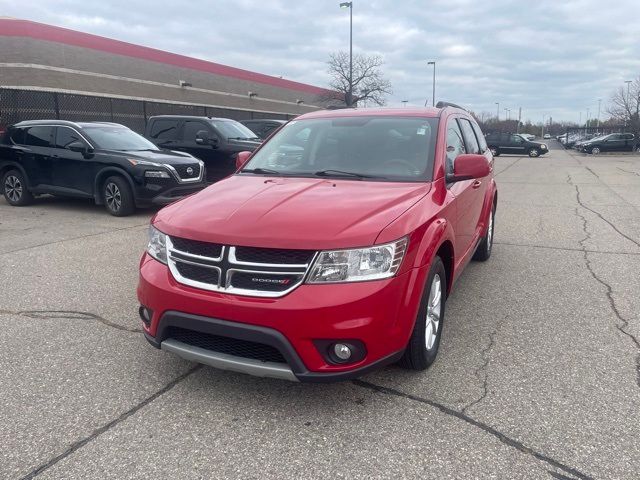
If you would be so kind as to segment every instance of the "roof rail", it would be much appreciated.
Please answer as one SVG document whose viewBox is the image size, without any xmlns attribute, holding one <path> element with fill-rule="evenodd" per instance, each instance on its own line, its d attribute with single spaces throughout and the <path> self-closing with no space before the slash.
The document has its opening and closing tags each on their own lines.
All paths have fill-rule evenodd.
<svg viewBox="0 0 640 480">
<path fill-rule="evenodd" d="M 448 102 L 440 101 L 436 104 L 436 108 L 440 108 L 451 107 L 461 109 L 466 111 L 466 109 L 456 104 Z"/>
</svg>

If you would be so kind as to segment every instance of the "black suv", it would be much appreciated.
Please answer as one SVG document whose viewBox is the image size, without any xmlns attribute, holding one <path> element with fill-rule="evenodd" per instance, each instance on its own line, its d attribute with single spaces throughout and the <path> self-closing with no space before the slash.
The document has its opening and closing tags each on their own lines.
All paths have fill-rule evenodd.
<svg viewBox="0 0 640 480">
<path fill-rule="evenodd" d="M 636 145 L 634 134 L 628 133 L 615 133 L 604 136 L 593 138 L 580 144 L 577 148 L 584 152 L 596 155 L 602 152 L 627 151 L 633 151 L 635 149 L 640 152 L 640 145 Z"/>
<path fill-rule="evenodd" d="M 243 120 L 239 122 L 244 125 L 256 134 L 256 136 L 264 140 L 275 130 L 279 128 L 288 122 L 284 120 L 270 119 L 253 119 L 251 120 Z"/>
<path fill-rule="evenodd" d="M 261 139 L 257 137 L 255 133 L 240 123 L 232 119 L 191 116 L 155 116 L 148 119 L 145 136 L 160 147 L 187 152 L 205 162 L 207 175 L 206 180 L 213 183 L 235 172 L 235 160 L 236 154 L 242 151 L 253 151 L 260 145 Z"/>
<path fill-rule="evenodd" d="M 548 153 L 548 147 L 546 144 L 527 140 L 518 134 L 504 133 L 488 133 L 486 136 L 486 141 L 493 155 L 497 156 L 501 154 L 509 154 L 528 155 L 531 157 L 536 157 Z"/>
<path fill-rule="evenodd" d="M 202 162 L 188 154 L 161 150 L 143 137 L 119 124 L 98 122 L 78 123 L 56 120 L 20 122 L 8 128 L 0 142 L 0 190 L 10 205 L 21 206 L 30 203 L 36 194 L 48 194 L 86 198 L 93 198 L 98 205 L 104 204 L 111 215 L 124 216 L 133 213 L 136 207 L 168 204 L 205 187 L 203 180 L 204 166 Z"/>
</svg>

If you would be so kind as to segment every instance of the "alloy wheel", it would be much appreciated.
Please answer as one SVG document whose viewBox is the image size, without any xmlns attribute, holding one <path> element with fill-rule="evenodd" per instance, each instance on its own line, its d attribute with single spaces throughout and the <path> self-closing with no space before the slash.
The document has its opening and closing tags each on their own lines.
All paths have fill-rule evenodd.
<svg viewBox="0 0 640 480">
<path fill-rule="evenodd" d="M 442 309 L 442 283 L 439 274 L 435 274 L 430 289 L 427 307 L 427 315 L 425 327 L 425 345 L 427 350 L 431 350 L 434 346 L 437 339 Z"/>
<path fill-rule="evenodd" d="M 105 200 L 109 209 L 115 212 L 119 211 L 122 203 L 121 194 L 120 190 L 116 184 L 111 182 L 106 185 L 105 190 Z"/>
<path fill-rule="evenodd" d="M 600 148 L 596 147 L 594 147 L 591 152 L 592 154 L 597 155 L 600 153 Z"/>
<path fill-rule="evenodd" d="M 19 178 L 13 175 L 6 176 L 4 187 L 6 194 L 10 201 L 14 202 L 18 202 L 22 196 L 23 188 Z"/>
</svg>

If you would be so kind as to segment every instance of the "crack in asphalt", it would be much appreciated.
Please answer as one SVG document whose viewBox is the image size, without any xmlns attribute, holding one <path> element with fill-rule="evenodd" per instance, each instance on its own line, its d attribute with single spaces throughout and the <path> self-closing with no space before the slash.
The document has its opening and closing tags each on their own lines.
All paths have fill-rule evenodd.
<svg viewBox="0 0 640 480">
<path fill-rule="evenodd" d="M 592 480 L 592 477 L 551 457 L 537 451 L 516 440 L 509 437 L 495 428 L 487 424 L 477 420 L 460 411 L 453 409 L 435 401 L 397 390 L 392 388 L 379 385 L 366 381 L 360 379 L 352 380 L 353 384 L 382 394 L 394 396 L 425 404 L 435 408 L 446 415 L 454 417 L 485 432 L 499 440 L 500 442 L 521 452 L 532 456 L 537 459 L 547 464 L 565 472 L 581 480 Z"/>
<path fill-rule="evenodd" d="M 577 201 L 580 206 L 585 209 L 591 212 L 597 216 L 611 227 L 615 231 L 621 236 L 633 243 L 640 248 L 640 242 L 631 237 L 618 229 L 612 222 L 605 218 L 602 214 L 583 203 L 578 185 L 574 183 L 570 183 L 574 186 L 576 193 Z M 585 168 L 589 169 L 588 167 Z"/>
<path fill-rule="evenodd" d="M 196 365 L 183 374 L 179 376 L 154 393 L 143 400 L 113 420 L 96 429 L 89 435 L 73 443 L 63 452 L 35 468 L 20 479 L 22 480 L 29 480 L 34 478 L 86 445 L 90 442 L 127 419 L 162 395 L 166 393 L 194 373 L 201 369 L 203 365 Z"/>
<path fill-rule="evenodd" d="M 565 251 L 584 252 L 584 250 L 579 248 L 563 247 L 552 246 L 533 244 L 523 244 L 507 242 L 498 242 L 494 241 L 493 245 L 501 245 L 521 247 L 528 248 L 536 248 L 552 250 Z M 588 253 L 603 254 L 621 255 L 636 256 L 640 256 L 640 252 L 618 252 L 614 251 L 592 250 L 586 250 Z"/>
<path fill-rule="evenodd" d="M 623 172 L 631 174 L 638 176 L 640 176 L 640 173 L 633 171 L 626 170 L 622 168 L 618 167 L 616 167 L 617 169 L 622 171 Z"/>
<path fill-rule="evenodd" d="M 481 352 L 481 354 L 483 361 L 481 365 L 475 370 L 474 375 L 482 382 L 482 392 L 480 396 L 462 408 L 460 412 L 465 413 L 470 409 L 484 400 L 488 394 L 488 368 L 491 358 L 490 354 L 495 343 L 495 337 L 499 329 L 500 329 L 505 318 L 503 318 L 496 322 L 494 329 L 489 335 L 489 342 Z"/>
<path fill-rule="evenodd" d="M 616 328 L 633 342 L 638 352 L 635 359 L 636 365 L 636 383 L 640 388 L 640 341 L 631 333 L 627 331 L 630 321 L 626 319 L 618 309 L 613 296 L 613 289 L 611 285 L 597 275 L 593 267 L 587 251 L 584 249 L 583 256 L 586 267 L 592 277 L 606 289 L 606 294 L 611 310 L 620 322 L 615 324 Z M 576 216 L 581 218 L 583 230 L 585 237 L 578 242 L 583 247 L 585 242 L 590 239 L 591 235 L 587 228 L 588 222 L 585 216 L 580 213 L 576 206 L 575 211 Z"/>
<path fill-rule="evenodd" d="M 36 245 L 29 246 L 17 249 L 2 252 L 0 255 L 6 255 L 27 250 L 50 245 L 76 240 L 118 232 L 126 230 L 148 226 L 148 223 L 144 223 L 115 229 L 102 232 L 95 233 L 57 240 Z"/>
<path fill-rule="evenodd" d="M 108 327 L 132 333 L 142 333 L 144 330 L 137 328 L 131 328 L 110 321 L 98 315 L 88 312 L 68 310 L 31 310 L 17 311 L 0 309 L 0 314 L 15 315 L 33 319 L 54 319 L 87 320 L 94 320 Z"/>
</svg>

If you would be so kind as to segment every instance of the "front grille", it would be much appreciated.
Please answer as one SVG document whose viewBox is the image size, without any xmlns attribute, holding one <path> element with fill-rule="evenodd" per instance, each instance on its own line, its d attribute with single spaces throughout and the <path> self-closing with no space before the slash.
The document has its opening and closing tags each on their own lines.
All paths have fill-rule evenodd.
<svg viewBox="0 0 640 480">
<path fill-rule="evenodd" d="M 280 292 L 285 291 L 301 279 L 302 275 L 265 274 L 250 272 L 234 272 L 231 278 L 231 287 L 239 289 L 272 292 Z"/>
<path fill-rule="evenodd" d="M 172 165 L 178 174 L 181 179 L 188 179 L 197 178 L 200 174 L 200 164 L 192 164 L 188 165 Z M 191 167 L 191 174 L 187 171 Z"/>
<path fill-rule="evenodd" d="M 267 297 L 279 297 L 291 291 L 301 284 L 315 255 L 315 251 L 290 249 L 275 249 L 252 247 L 235 247 L 169 236 L 168 247 L 169 267 L 175 279 L 180 283 L 202 289 L 214 291 L 226 291 L 237 294 Z"/>
<path fill-rule="evenodd" d="M 220 353 L 257 360 L 264 362 L 287 363 L 279 350 L 272 346 L 250 341 L 221 336 L 175 327 L 169 327 L 166 338 L 171 338 L 189 345 Z"/>
<path fill-rule="evenodd" d="M 222 245 L 211 243 L 185 239 L 176 237 L 171 237 L 171 241 L 175 249 L 184 252 L 205 257 L 216 258 L 220 257 L 222 252 Z"/>
<path fill-rule="evenodd" d="M 236 247 L 236 260 L 244 262 L 270 264 L 307 264 L 312 258 L 315 252 L 306 250 L 275 249 L 251 247 Z"/>
<path fill-rule="evenodd" d="M 177 261 L 175 264 L 178 271 L 182 276 L 197 282 L 215 285 L 219 284 L 219 272 L 215 269 L 184 263 Z"/>
</svg>

